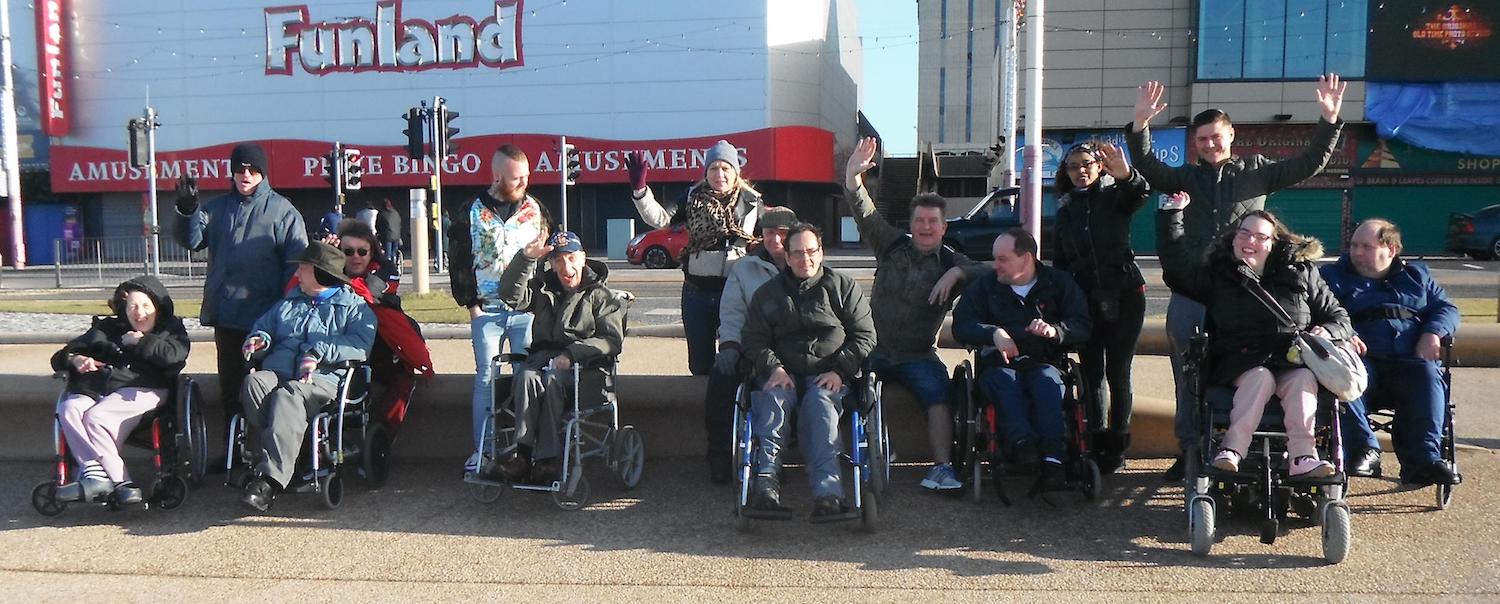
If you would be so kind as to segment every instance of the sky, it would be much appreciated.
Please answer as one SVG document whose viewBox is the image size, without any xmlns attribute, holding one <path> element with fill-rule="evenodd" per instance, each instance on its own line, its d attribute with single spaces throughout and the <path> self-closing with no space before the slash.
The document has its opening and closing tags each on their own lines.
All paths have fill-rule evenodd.
<svg viewBox="0 0 1500 604">
<path fill-rule="evenodd" d="M 859 19 L 859 30 L 865 51 L 864 62 L 864 113 L 883 138 L 887 154 L 907 155 L 917 153 L 917 72 L 918 43 L 917 4 L 915 0 L 855 0 Z"/>
</svg>

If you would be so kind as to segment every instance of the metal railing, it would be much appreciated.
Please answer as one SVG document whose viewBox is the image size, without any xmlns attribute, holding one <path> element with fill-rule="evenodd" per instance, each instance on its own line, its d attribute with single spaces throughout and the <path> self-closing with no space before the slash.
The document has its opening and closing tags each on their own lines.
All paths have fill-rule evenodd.
<svg viewBox="0 0 1500 604">
<path fill-rule="evenodd" d="M 53 239 L 55 287 L 111 286 L 136 276 L 150 273 L 149 236 L 132 237 L 92 237 L 75 240 Z M 207 252 L 189 252 L 169 238 L 161 238 L 160 243 L 160 278 L 165 284 L 201 279 L 205 276 L 207 267 Z"/>
</svg>

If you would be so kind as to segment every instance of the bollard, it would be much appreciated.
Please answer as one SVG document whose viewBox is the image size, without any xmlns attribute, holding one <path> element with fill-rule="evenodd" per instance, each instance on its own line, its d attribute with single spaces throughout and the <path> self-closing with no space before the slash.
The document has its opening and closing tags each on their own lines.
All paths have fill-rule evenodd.
<svg viewBox="0 0 1500 604">
<path fill-rule="evenodd" d="M 428 228 L 426 213 L 426 189 L 410 189 L 412 270 L 417 294 L 425 294 L 429 292 Z"/>
</svg>

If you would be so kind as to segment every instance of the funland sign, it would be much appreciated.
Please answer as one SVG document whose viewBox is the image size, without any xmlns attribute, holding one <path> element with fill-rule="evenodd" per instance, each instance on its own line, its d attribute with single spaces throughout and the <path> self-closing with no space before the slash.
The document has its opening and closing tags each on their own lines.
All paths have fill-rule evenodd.
<svg viewBox="0 0 1500 604">
<path fill-rule="evenodd" d="M 266 75 L 293 75 L 293 54 L 302 70 L 319 76 L 339 72 L 385 71 L 417 71 L 436 68 L 459 69 L 482 66 L 501 69 L 523 66 L 522 31 L 523 0 L 496 0 L 492 13 L 479 19 L 464 15 L 455 15 L 433 21 L 403 18 L 401 0 L 382 0 L 376 3 L 374 20 L 358 17 L 331 22 L 325 21 L 311 22 L 307 5 L 270 7 L 265 9 Z"/>
</svg>

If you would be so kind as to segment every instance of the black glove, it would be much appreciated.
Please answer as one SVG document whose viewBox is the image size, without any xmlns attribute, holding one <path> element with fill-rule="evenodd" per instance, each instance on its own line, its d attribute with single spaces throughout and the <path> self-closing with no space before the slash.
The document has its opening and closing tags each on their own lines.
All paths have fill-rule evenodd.
<svg viewBox="0 0 1500 604">
<path fill-rule="evenodd" d="M 722 375 L 731 376 L 738 374 L 738 364 L 740 357 L 740 353 L 738 349 L 732 348 L 727 348 L 719 351 L 716 355 L 714 361 L 714 370 Z"/>
<path fill-rule="evenodd" d="M 185 173 L 178 181 L 174 189 L 177 210 L 185 216 L 196 212 L 198 205 L 198 197 L 199 191 L 195 179 Z"/>
</svg>

